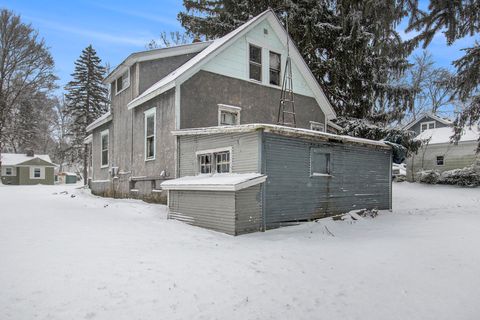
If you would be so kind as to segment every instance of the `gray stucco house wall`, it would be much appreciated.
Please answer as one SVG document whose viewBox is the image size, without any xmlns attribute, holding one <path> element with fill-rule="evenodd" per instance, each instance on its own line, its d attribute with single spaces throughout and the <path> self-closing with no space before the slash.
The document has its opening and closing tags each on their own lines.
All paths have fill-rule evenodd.
<svg viewBox="0 0 480 320">
<path fill-rule="evenodd" d="M 265 182 L 235 192 L 225 191 L 212 191 L 179 190 L 169 189 L 169 199 L 170 217 L 195 225 L 235 235 L 278 227 L 300 221 L 315 219 L 362 208 L 391 209 L 391 149 L 386 145 L 362 143 L 349 143 L 344 140 L 320 134 L 312 134 L 306 135 L 293 129 L 287 134 L 262 129 L 252 130 L 248 132 L 202 133 L 200 129 L 193 129 L 199 133 L 182 135 L 182 130 L 177 132 L 180 155 L 180 177 L 198 175 L 196 153 L 208 149 L 231 148 L 231 165 L 233 174 L 245 174 L 256 172 L 266 176 Z M 322 176 L 312 176 L 311 171 L 311 157 L 312 147 L 330 155 L 330 174 Z M 175 179 L 168 184 L 175 184 Z"/>
</svg>

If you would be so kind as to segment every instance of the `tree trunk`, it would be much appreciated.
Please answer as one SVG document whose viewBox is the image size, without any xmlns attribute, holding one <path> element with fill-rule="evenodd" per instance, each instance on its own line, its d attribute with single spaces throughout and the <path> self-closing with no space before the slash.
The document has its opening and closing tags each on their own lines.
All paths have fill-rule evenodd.
<svg viewBox="0 0 480 320">
<path fill-rule="evenodd" d="M 84 144 L 84 152 L 83 167 L 84 165 L 83 171 L 84 185 L 87 185 L 88 173 L 88 144 Z"/>
</svg>

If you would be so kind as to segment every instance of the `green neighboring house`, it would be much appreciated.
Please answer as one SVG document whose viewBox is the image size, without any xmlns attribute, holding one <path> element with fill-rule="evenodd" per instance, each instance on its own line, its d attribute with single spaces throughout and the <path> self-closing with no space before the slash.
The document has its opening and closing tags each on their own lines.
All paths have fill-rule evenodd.
<svg viewBox="0 0 480 320">
<path fill-rule="evenodd" d="M 4 185 L 35 185 L 37 184 L 54 185 L 54 172 L 55 164 L 53 163 L 48 155 L 36 155 L 31 152 L 24 154 L 20 154 L 4 153 L 0 154 L 1 164 L 1 180 Z"/>
</svg>

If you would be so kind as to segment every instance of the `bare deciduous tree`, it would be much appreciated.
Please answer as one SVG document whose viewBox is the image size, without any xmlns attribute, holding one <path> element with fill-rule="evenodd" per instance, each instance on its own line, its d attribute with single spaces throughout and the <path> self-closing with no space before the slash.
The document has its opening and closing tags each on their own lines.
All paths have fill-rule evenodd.
<svg viewBox="0 0 480 320">
<path fill-rule="evenodd" d="M 152 39 L 146 46 L 148 50 L 154 49 L 175 46 L 190 43 L 197 38 L 193 38 L 185 33 L 182 33 L 178 31 L 173 32 L 173 31 L 169 32 L 168 34 L 164 31 L 160 33 L 160 39 L 158 40 Z"/>
</svg>

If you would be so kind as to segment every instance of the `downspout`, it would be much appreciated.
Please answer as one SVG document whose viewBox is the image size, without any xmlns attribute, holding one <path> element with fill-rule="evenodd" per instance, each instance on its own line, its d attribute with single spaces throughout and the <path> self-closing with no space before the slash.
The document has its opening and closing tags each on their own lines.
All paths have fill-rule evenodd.
<svg viewBox="0 0 480 320">
<path fill-rule="evenodd" d="M 266 174 L 266 169 L 265 146 L 265 142 L 263 130 L 260 130 L 259 133 L 258 141 L 259 145 L 259 161 L 260 173 L 262 174 Z M 266 191 L 267 181 L 266 181 L 262 183 L 261 190 L 262 213 L 262 227 L 264 233 L 267 229 L 267 224 L 266 213 L 267 213 L 266 206 Z"/>
<path fill-rule="evenodd" d="M 391 212 L 393 208 L 392 201 L 393 203 L 392 195 L 392 191 L 393 187 L 392 182 L 393 184 L 392 177 L 392 168 L 393 160 L 392 162 L 393 156 L 393 152 L 391 149 L 390 153 L 389 166 L 389 211 Z"/>
</svg>

